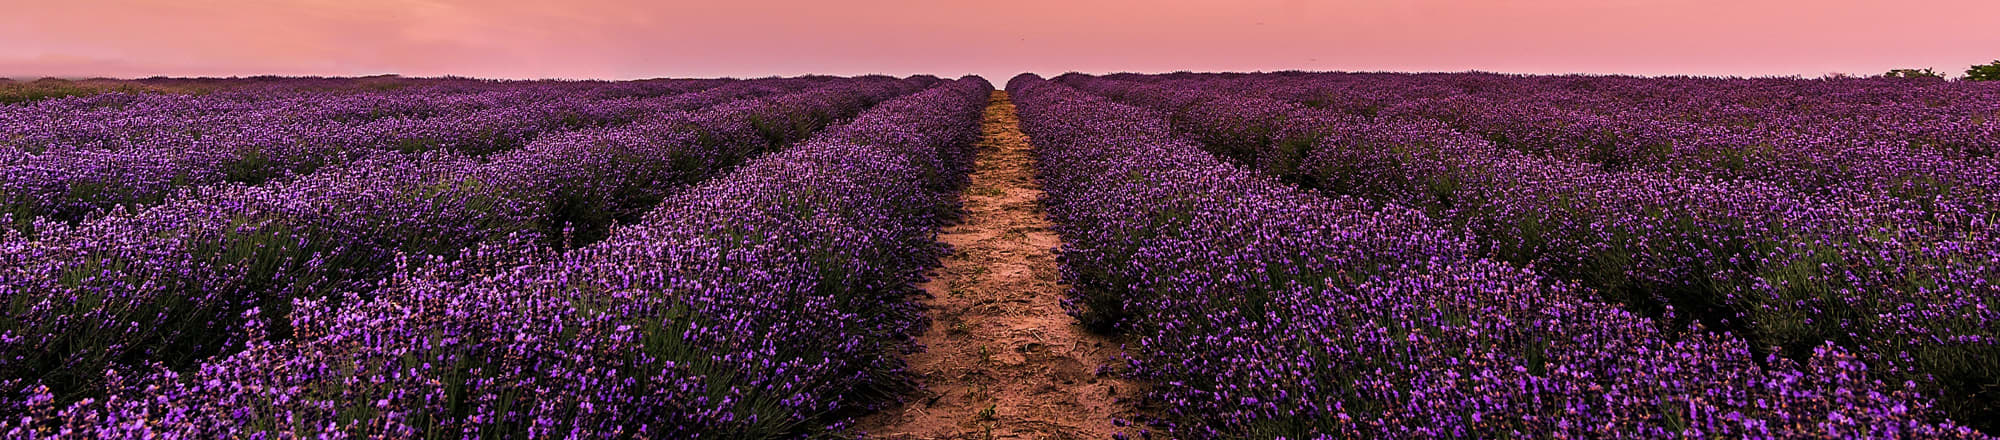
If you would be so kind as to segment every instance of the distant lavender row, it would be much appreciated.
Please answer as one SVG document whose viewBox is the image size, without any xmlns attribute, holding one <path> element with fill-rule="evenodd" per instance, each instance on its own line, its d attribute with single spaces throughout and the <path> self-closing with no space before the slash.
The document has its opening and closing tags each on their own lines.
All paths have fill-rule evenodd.
<svg viewBox="0 0 2000 440">
<path fill-rule="evenodd" d="M 601 80 L 498 80 L 457 77 L 402 77 L 395 74 L 361 77 L 264 76 L 218 78 L 212 77 L 190 78 L 157 77 L 131 80 L 96 78 L 84 80 L 43 79 L 23 82 L 0 78 L 0 113 L 19 108 L 32 108 L 53 102 L 75 104 L 79 98 L 92 103 L 114 102 L 138 96 L 158 94 L 220 96 L 238 100 L 255 100 L 285 97 L 305 93 L 466 93 L 509 88 L 563 88 L 562 92 L 601 97 L 644 96 L 670 83 L 693 84 L 726 79 L 693 79 L 661 78 L 612 82 Z M 95 98 L 113 98 L 110 102 Z"/>
<path fill-rule="evenodd" d="M 1221 162 L 1194 143 L 1171 136 L 1168 123 L 1154 113 L 1116 103 L 1029 75 L 1010 83 L 1022 111 L 1024 127 L 1037 146 L 1051 214 L 1064 238 L 1065 277 L 1076 286 L 1074 311 L 1088 322 L 1132 333 L 1139 338 L 1132 374 L 1155 382 L 1150 397 L 1163 405 L 1175 438 L 1818 437 L 1977 437 L 1966 428 L 1924 422 L 1930 411 L 1920 400 L 1870 381 L 1863 363 L 1831 346 L 1820 346 L 1804 364 L 1775 358 L 1762 367 L 1741 340 L 1712 334 L 1662 335 L 1649 320 L 1589 299 L 1587 291 L 1542 281 L 1532 272 L 1473 258 L 1473 244 L 1418 211 L 1308 193 Z"/>
<path fill-rule="evenodd" d="M 1941 396 L 1948 413 L 1981 426 L 1996 417 L 1991 390 L 1999 386 L 2000 326 L 2000 254 L 1991 238 L 1937 227 L 1926 217 L 1860 193 L 1800 194 L 1753 182 L 1718 182 L 1641 172 L 1608 172 L 1594 166 L 1530 156 L 1436 124 L 1389 119 L 1371 120 L 1265 99 L 1227 96 L 1192 82 L 1165 82 L 1143 86 L 1073 76 L 1069 81 L 1104 90 L 1151 108 L 1174 108 L 1175 129 L 1261 171 L 1331 193 L 1369 197 L 1420 208 L 1475 235 L 1479 252 L 1593 287 L 1610 298 L 1658 312 L 1670 305 L 1747 336 L 1756 348 L 1778 347 L 1780 353 L 1801 359 L 1829 340 L 1854 350 L 1892 384 L 1915 380 L 1930 395 Z"/>
<path fill-rule="evenodd" d="M 839 426 L 838 416 L 908 384 L 899 360 L 924 322 L 908 287 L 946 251 L 933 238 L 970 166 L 971 145 L 989 84 L 971 77 L 877 106 L 849 124 L 828 130 L 802 145 L 752 161 L 735 171 L 667 198 L 640 223 L 619 229 L 607 240 L 526 266 L 452 283 L 428 270 L 403 273 L 372 299 L 350 298 L 344 308 L 307 300 L 291 317 L 299 336 L 287 341 L 254 341 L 240 353 L 205 363 L 191 372 L 134 379 L 105 399 L 58 407 L 43 393 L 29 418 L 0 420 L 0 427 L 16 438 L 163 438 L 383 436 L 394 438 L 793 438 Z"/>
<path fill-rule="evenodd" d="M 675 80 L 662 83 L 647 83 L 644 90 L 630 90 L 630 83 L 602 83 L 583 86 L 559 83 L 496 85 L 474 89 L 430 87 L 381 91 L 317 91 L 268 88 L 197 95 L 159 94 L 106 94 L 63 99 L 22 106 L 0 106 L 0 144 L 31 152 L 65 148 L 90 148 L 113 149 L 163 143 L 185 143 L 208 139 L 228 139 L 238 131 L 303 122 L 363 123 L 386 118 L 416 119 L 565 98 L 592 101 L 652 97 L 697 91 L 730 82 L 725 80 Z M 621 90 L 617 92 L 594 93 L 590 87 Z"/>
<path fill-rule="evenodd" d="M 242 344 L 242 310 L 262 307 L 268 319 L 282 324 L 293 300 L 318 298 L 347 290 L 366 290 L 394 270 L 386 263 L 401 255 L 454 255 L 475 244 L 596 239 L 615 221 L 630 222 L 677 186 L 697 182 L 756 154 L 787 144 L 882 100 L 908 93 L 935 80 L 878 78 L 816 80 L 802 92 L 741 101 L 690 114 L 663 114 L 631 126 L 588 130 L 540 139 L 530 146 L 483 161 L 457 154 L 435 153 L 360 161 L 279 185 L 210 187 L 181 200 L 142 211 L 115 214 L 72 228 L 57 225 L 37 239 L 5 243 L 13 259 L 0 265 L 0 302 L 10 306 L 0 318 L 0 378 L 9 392 L 44 384 L 64 399 L 86 396 L 104 386 L 103 370 L 158 362 L 175 369 Z M 280 324 L 272 330 L 279 339 L 290 335 L 292 329 Z"/>
<path fill-rule="evenodd" d="M 271 97 L 239 98 L 208 95 L 102 95 L 48 102 L 37 106 L 0 109 L 0 144 L 33 153 L 68 148 L 118 149 L 161 143 L 189 143 L 201 139 L 231 136 L 232 132 L 265 126 L 305 122 L 362 122 L 384 118 L 419 118 L 522 103 L 535 98 L 555 98 L 549 90 L 521 89 L 468 94 L 389 94 L 291 93 Z"/>
<path fill-rule="evenodd" d="M 1676 101 L 1617 99 L 1620 91 L 1647 87 L 1645 82 L 1622 82 L 1609 77 L 1597 88 L 1547 86 L 1535 77 L 1324 75 L 1295 78 L 1258 78 L 1260 94 L 1336 109 L 1363 109 L 1376 116 L 1440 120 L 1508 147 L 1539 155 L 1600 164 L 1614 170 L 1654 170 L 1769 182 L 1804 193 L 1838 190 L 1863 191 L 1905 199 L 1965 227 L 1988 228 L 2000 219 L 2000 160 L 1965 155 L 1968 150 L 1985 155 L 2000 147 L 2000 105 L 1978 100 L 1968 103 L 1945 101 L 1928 105 L 1896 101 L 1855 103 L 1832 101 L 1820 95 L 1789 96 L 1780 105 L 1752 102 L 1722 87 L 1702 87 L 1676 94 Z M 1959 99 L 1990 95 L 2000 99 L 2000 89 L 1969 83 L 1937 86 L 1942 88 L 1989 92 Z M 1924 90 L 1906 83 L 1892 83 L 1891 89 Z M 1862 83 L 1825 86 L 1863 88 Z"/>
<path fill-rule="evenodd" d="M 248 126 L 203 138 L 164 140 L 119 148 L 63 148 L 32 154 L 17 151 L 17 157 L 0 160 L 0 213 L 9 214 L 22 225 L 42 215 L 59 222 L 72 222 L 118 205 L 148 205 L 169 199 L 176 190 L 192 186 L 228 182 L 256 184 L 276 177 L 300 174 L 385 151 L 412 152 L 442 150 L 481 154 L 514 149 L 541 134 L 591 126 L 617 124 L 660 113 L 696 109 L 744 97 L 798 89 L 804 80 L 761 80 L 731 83 L 701 92 L 655 98 L 620 98 L 608 100 L 544 96 L 547 92 L 514 92 L 512 97 L 479 99 L 492 102 L 419 118 L 389 118 L 356 123 L 331 120 L 306 120 L 292 123 Z"/>
<path fill-rule="evenodd" d="M 1186 79 L 1228 79 L 1239 90 L 1367 115 L 1401 113 L 1475 103 L 1489 111 L 1529 114 L 1506 106 L 1509 102 L 1543 108 L 1559 102 L 1561 113 L 1591 114 L 1607 118 L 1590 123 L 1623 122 L 1670 122 L 1757 132 L 1781 128 L 1862 136 L 1895 145 L 1944 154 L 1949 157 L 1988 156 L 2000 150 L 2000 85 L 1976 82 L 1915 81 L 1898 79 L 1687 78 L 1677 77 L 1656 78 L 1572 75 L 1558 76 L 1473 73 L 1436 74 L 1287 72 L 1278 74 L 1227 74 L 1111 75 L 1118 79 L 1146 81 Z"/>
<path fill-rule="evenodd" d="M 387 118 L 421 118 L 563 98 L 593 101 L 661 96 L 698 91 L 734 81 L 724 80 L 673 79 L 656 81 L 610 82 L 496 82 L 446 83 L 381 90 L 322 90 L 294 87 L 282 82 L 264 87 L 246 87 L 197 95 L 108 93 L 45 101 L 24 105 L 0 107 L 0 144 L 31 152 L 60 148 L 108 148 L 233 136 L 233 132 L 299 122 L 363 122 Z"/>
</svg>

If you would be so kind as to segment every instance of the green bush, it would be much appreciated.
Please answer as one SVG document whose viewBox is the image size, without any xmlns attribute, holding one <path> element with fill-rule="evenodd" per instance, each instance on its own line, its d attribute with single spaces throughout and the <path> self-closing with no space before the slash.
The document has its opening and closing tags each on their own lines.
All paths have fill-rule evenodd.
<svg viewBox="0 0 2000 440">
<path fill-rule="evenodd" d="M 1988 64 L 1971 66 L 1967 71 L 1967 75 L 1965 79 L 1969 81 L 1993 81 L 2000 80 L 2000 60 L 1996 60 Z"/>
<path fill-rule="evenodd" d="M 1887 72 L 1882 76 L 1893 78 L 1933 78 L 1942 79 L 1944 76 L 1930 68 L 1922 69 L 1894 69 Z"/>
</svg>

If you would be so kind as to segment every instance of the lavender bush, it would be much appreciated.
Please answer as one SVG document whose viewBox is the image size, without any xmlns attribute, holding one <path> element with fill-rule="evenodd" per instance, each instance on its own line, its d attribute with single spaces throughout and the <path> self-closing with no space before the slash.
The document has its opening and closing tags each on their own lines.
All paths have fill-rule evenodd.
<svg viewBox="0 0 2000 440">
<path fill-rule="evenodd" d="M 403 272 L 374 296 L 336 309 L 326 301 L 304 300 L 290 319 L 300 334 L 286 341 L 253 340 L 243 352 L 205 362 L 195 370 L 135 378 L 107 398 L 56 407 L 41 393 L 30 416 L 2 427 L 18 438 L 86 438 L 343 437 L 786 438 L 838 426 L 841 411 L 859 407 L 883 390 L 903 385 L 899 357 L 922 322 L 908 286 L 945 251 L 932 239 L 970 165 L 970 147 L 989 85 L 975 78 L 950 82 L 877 106 L 850 123 L 827 130 L 801 145 L 751 161 L 734 171 L 669 197 L 639 223 L 619 229 L 604 241 L 514 268 L 458 281 L 429 269 Z"/>
<path fill-rule="evenodd" d="M 1022 111 L 1024 127 L 1040 151 L 1041 174 L 1050 195 L 1050 212 L 1066 242 L 1062 254 L 1067 278 L 1076 285 L 1074 311 L 1085 320 L 1138 337 L 1130 373 L 1156 383 L 1149 399 L 1162 404 L 1173 436 L 1202 438 L 1439 437 L 1975 437 L 1967 428 L 1926 421 L 1933 413 L 1922 398 L 1872 380 L 1865 364 L 1836 346 L 1820 345 L 1802 362 L 1755 356 L 1741 339 L 1700 331 L 1663 333 L 1653 321 L 1598 301 L 1574 284 L 1546 281 L 1537 273 L 1477 258 L 1477 241 L 1419 211 L 1350 198 L 1318 196 L 1225 163 L 1191 142 L 1173 136 L 1166 118 L 1025 75 L 1010 84 Z"/>
<path fill-rule="evenodd" d="M 1894 199 L 1852 190 L 1800 193 L 1761 182 L 1723 181 L 1645 171 L 1609 172 L 1593 165 L 1513 151 L 1435 123 L 1391 118 L 1369 119 L 1264 99 L 1231 97 L 1193 83 L 1145 85 L 1071 78 L 1154 108 L 1179 108 L 1176 127 L 1222 153 L 1250 163 L 1271 174 L 1333 193 L 1367 196 L 1415 206 L 1474 233 L 1483 254 L 1534 267 L 1559 278 L 1578 280 L 1618 301 L 1658 314 L 1670 306 L 1748 337 L 1754 349 L 1802 359 L 1827 341 L 1848 347 L 1875 366 L 1876 376 L 1894 383 L 1913 382 L 1942 401 L 1949 414 L 1981 426 L 1996 414 L 1994 359 L 2000 359 L 2000 328 L 1995 328 L 1994 288 L 2000 280 L 2000 261 L 1988 235 L 1963 230 Z"/>
<path fill-rule="evenodd" d="M 1431 75 L 1317 74 L 1290 78 L 1247 76 L 1230 80 L 1246 96 L 1267 97 L 1373 117 L 1441 121 L 1456 129 L 1529 154 L 1597 164 L 1614 171 L 1639 170 L 1767 182 L 1799 192 L 1861 191 L 1902 199 L 1955 225 L 1984 229 L 1999 218 L 2000 170 L 1989 156 L 2000 145 L 1999 88 L 1967 83 L 1917 83 L 1893 80 L 1791 80 L 1643 79 L 1616 77 L 1519 77 L 1478 74 Z"/>
<path fill-rule="evenodd" d="M 804 80 L 761 80 L 725 84 L 698 93 L 678 94 L 670 87 L 663 97 L 633 97 L 630 90 L 616 98 L 596 99 L 585 93 L 559 95 L 570 87 L 522 87 L 475 94 L 307 95 L 288 98 L 238 101 L 165 96 L 151 99 L 166 101 L 98 114 L 46 111 L 3 128 L 15 139 L 0 165 L 0 212 L 10 213 L 23 230 L 37 216 L 70 223 L 119 205 L 140 206 L 159 203 L 190 186 L 230 182 L 256 185 L 277 178 L 300 175 L 383 151 L 416 152 L 445 150 L 477 155 L 516 149 L 541 134 L 593 126 L 616 125 L 655 114 L 696 109 L 747 96 L 755 96 L 804 87 Z M 218 100 L 235 105 L 212 105 Z"/>
<path fill-rule="evenodd" d="M 637 124 L 545 137 L 521 149 L 482 160 L 448 152 L 397 154 L 352 163 L 276 185 L 208 187 L 184 199 L 140 211 L 116 213 L 73 228 L 57 226 L 36 239 L 10 243 L 13 258 L 0 272 L 0 299 L 11 306 L 0 322 L 0 378 L 11 392 L 44 385 L 63 403 L 92 395 L 104 387 L 106 368 L 159 363 L 170 370 L 184 367 L 204 357 L 237 349 L 244 340 L 242 311 L 254 308 L 265 310 L 272 338 L 285 339 L 295 332 L 285 321 L 293 300 L 325 297 L 344 290 L 366 290 L 391 273 L 389 262 L 401 255 L 453 256 L 477 244 L 527 242 L 547 245 L 597 239 L 615 221 L 632 221 L 676 187 L 697 182 L 754 155 L 783 146 L 884 99 L 909 92 L 934 80 L 879 78 L 817 80 L 803 91 L 773 97 L 741 100 L 697 112 L 660 114 Z"/>
</svg>

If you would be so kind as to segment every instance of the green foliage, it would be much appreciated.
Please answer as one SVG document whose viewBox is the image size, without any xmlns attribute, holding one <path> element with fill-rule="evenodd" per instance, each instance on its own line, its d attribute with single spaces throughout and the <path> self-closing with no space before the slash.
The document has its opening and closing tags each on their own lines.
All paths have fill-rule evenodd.
<svg viewBox="0 0 2000 440">
<path fill-rule="evenodd" d="M 243 151 L 234 161 L 227 162 L 223 169 L 227 181 L 244 183 L 254 185 L 263 183 L 275 177 L 278 173 L 277 165 L 264 152 L 254 149 Z"/>
<path fill-rule="evenodd" d="M 1965 80 L 1970 81 L 1993 81 L 2000 80 L 2000 59 L 1988 64 L 1971 66 L 1967 71 Z"/>
<path fill-rule="evenodd" d="M 76 81 L 53 78 L 46 78 L 30 82 L 15 82 L 11 81 L 0 83 L 0 105 L 23 103 L 62 97 L 91 95 L 111 92 L 134 93 L 150 93 L 173 92 L 168 89 L 123 81 L 109 80 L 82 80 Z"/>
<path fill-rule="evenodd" d="M 1882 76 L 1892 78 L 1931 78 L 1942 79 L 1944 76 L 1930 68 L 1922 69 L 1894 69 L 1887 72 Z"/>
</svg>

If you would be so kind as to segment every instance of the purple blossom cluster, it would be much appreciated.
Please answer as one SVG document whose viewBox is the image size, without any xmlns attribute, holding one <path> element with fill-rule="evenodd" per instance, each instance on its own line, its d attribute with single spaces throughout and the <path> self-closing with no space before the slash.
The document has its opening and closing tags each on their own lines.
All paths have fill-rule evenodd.
<svg viewBox="0 0 2000 440">
<path fill-rule="evenodd" d="M 345 302 L 339 292 L 372 292 L 396 270 L 391 261 L 533 246 L 578 246 L 603 238 L 614 223 L 632 223 L 667 196 L 763 153 L 778 150 L 880 102 L 930 86 L 935 77 L 753 80 L 749 86 L 724 85 L 696 95 L 707 108 L 685 112 L 664 110 L 631 124 L 544 135 L 524 147 L 483 158 L 447 151 L 381 154 L 285 181 L 253 186 L 236 184 L 201 187 L 165 204 L 138 210 L 120 210 L 75 226 L 51 224 L 34 238 L 2 241 L 10 258 L 0 264 L 0 300 L 10 307 L 0 318 L 0 384 L 8 393 L 3 410 L 19 414 L 39 396 L 52 396 L 60 404 L 94 396 L 115 383 L 105 370 L 151 367 L 180 371 L 208 357 L 240 350 L 251 337 L 244 328 L 260 325 L 271 340 L 286 340 L 301 332 L 291 314 L 294 301 L 327 301 L 335 311 Z M 262 322 L 248 322 L 244 310 L 262 310 Z M 770 89 L 796 91 L 759 97 Z"/>
<path fill-rule="evenodd" d="M 1752 437 L 1757 438 L 1979 438 L 1979 433 L 1936 417 L 1927 397 L 1879 380 L 1860 353 L 1821 341 L 1797 358 L 1761 355 L 1741 338 L 1699 330 L 1680 330 L 1599 299 L 1589 287 L 1484 257 L 1491 254 L 1491 237 L 1469 232 L 1454 210 L 1395 197 L 1358 197 L 1303 189 L 1257 170 L 1288 161 L 1234 156 L 1249 168 L 1221 159 L 1235 149 L 1307 148 L 1314 156 L 1289 161 L 1310 164 L 1338 140 L 1308 139 L 1302 148 L 1268 126 L 1216 122 L 1240 135 L 1272 136 L 1266 144 L 1197 143 L 1175 133 L 1199 114 L 1229 115 L 1244 120 L 1288 113 L 1172 96 L 1139 96 L 1127 88 L 1090 86 L 1112 98 L 1154 102 L 1163 113 L 1127 105 L 1027 74 L 1009 84 L 1037 153 L 1050 214 L 1065 242 L 1061 255 L 1066 279 L 1075 286 L 1070 308 L 1085 323 L 1134 337 L 1128 374 L 1153 382 L 1147 399 L 1161 407 L 1163 425 L 1174 438 L 1598 438 Z M 1431 162 L 1433 144 L 1355 144 L 1356 156 L 1371 160 L 1320 177 L 1358 181 L 1400 175 L 1398 160 Z M 1488 185 L 1526 177 L 1494 172 L 1481 181 L 1411 186 L 1416 190 L 1454 194 L 1453 185 Z M 1401 127 L 1387 124 L 1350 130 L 1356 135 L 1394 136 Z M 1602 191 L 1580 186 L 1571 203 L 1593 204 Z M 1556 222 L 1583 222 L 1560 212 L 1545 217 Z M 1338 115 L 1330 123 L 1359 124 L 1352 116 Z M 1440 165 L 1426 172 L 1460 172 Z"/>
<path fill-rule="evenodd" d="M 1481 254 L 1532 267 L 1559 279 L 1576 280 L 1614 300 L 1657 315 L 1671 309 L 1745 336 L 1754 350 L 1803 359 L 1826 342 L 1839 343 L 1873 365 L 1876 376 L 1893 384 L 1913 382 L 1953 417 L 1986 429 L 2000 414 L 2000 326 L 2000 295 L 2000 251 L 1985 231 L 1968 231 L 1895 199 L 1851 187 L 1809 193 L 1755 180 L 1723 180 L 1646 170 L 1613 171 L 1573 158 L 1512 149 L 1433 121 L 1362 115 L 1222 92 L 1200 80 L 1147 83 L 1072 77 L 1068 80 L 1149 108 L 1172 110 L 1178 131 L 1263 172 L 1331 193 L 1361 196 L 1416 207 L 1475 235 Z"/>
<path fill-rule="evenodd" d="M 163 202 L 187 187 L 221 183 L 255 184 L 301 175 L 380 152 L 453 151 L 468 154 L 488 154 L 518 148 L 541 134 L 594 126 L 616 125 L 661 113 L 695 109 L 735 99 L 802 87 L 808 80 L 746 81 L 720 84 L 704 80 L 654 84 L 657 90 L 587 93 L 562 84 L 519 85 L 470 93 L 457 91 L 342 94 L 267 92 L 278 97 L 225 95 L 215 96 L 143 95 L 120 101 L 121 106 L 92 105 L 77 109 L 64 100 L 0 113 L 0 200 L 0 211 L 16 219 L 15 228 L 26 230 L 38 216 L 57 222 L 75 222 L 119 205 L 143 206 Z"/>
<path fill-rule="evenodd" d="M 924 321 L 909 286 L 947 250 L 933 239 L 970 167 L 971 147 L 990 84 L 968 77 L 877 105 L 849 123 L 826 129 L 799 145 L 748 162 L 723 175 L 670 195 L 638 223 L 618 228 L 604 241 L 558 254 L 528 253 L 526 264 L 470 276 L 436 264 L 402 270 L 370 298 L 301 300 L 288 318 L 296 336 L 283 340 L 255 336 L 236 354 L 213 358 L 188 371 L 110 378 L 119 386 L 103 398 L 57 406 L 46 391 L 31 397 L 32 411 L 0 425 L 14 438 L 420 438 L 792 438 L 839 427 L 843 415 L 908 384 L 899 359 Z"/>
</svg>

